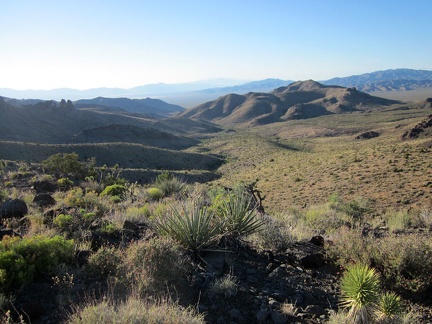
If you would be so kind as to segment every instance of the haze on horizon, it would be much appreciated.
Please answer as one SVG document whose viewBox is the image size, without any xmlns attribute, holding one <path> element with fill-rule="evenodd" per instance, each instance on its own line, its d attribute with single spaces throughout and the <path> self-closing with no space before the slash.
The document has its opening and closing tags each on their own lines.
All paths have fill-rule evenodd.
<svg viewBox="0 0 432 324">
<path fill-rule="evenodd" d="M 156 83 L 179 83 L 220 78 L 240 80 L 256 80 L 268 78 L 299 80 L 310 79 L 321 80 L 388 69 L 405 68 L 432 70 L 430 33 L 432 29 L 432 0 L 410 1 L 296 1 L 227 1 L 164 0 L 158 1 L 105 1 L 101 0 L 75 1 L 21 0 L 23 1 L 0 1 L 0 37 L 1 41 L 0 62 L 0 88 L 25 89 L 45 89 L 64 88 L 85 89 L 103 87 L 131 88 L 140 85 Z"/>
</svg>

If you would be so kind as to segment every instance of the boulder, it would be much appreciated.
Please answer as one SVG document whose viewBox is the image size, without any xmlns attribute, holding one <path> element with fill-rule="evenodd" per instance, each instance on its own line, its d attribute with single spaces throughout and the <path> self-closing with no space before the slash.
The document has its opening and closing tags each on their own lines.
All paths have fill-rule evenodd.
<svg viewBox="0 0 432 324">
<path fill-rule="evenodd" d="M 4 202 L 1 206 L 0 209 L 0 217 L 7 218 L 20 218 L 22 217 L 28 213 L 28 209 L 27 205 L 23 200 L 19 199 L 15 199 Z"/>
<path fill-rule="evenodd" d="M 38 193 L 50 192 L 54 192 L 57 188 L 58 187 L 54 184 L 46 180 L 41 180 L 43 181 L 37 181 L 33 183 L 33 189 Z"/>
<path fill-rule="evenodd" d="M 40 193 L 36 195 L 33 200 L 33 203 L 35 203 L 41 207 L 51 206 L 55 204 L 56 203 L 55 199 L 49 194 L 47 193 Z"/>
</svg>

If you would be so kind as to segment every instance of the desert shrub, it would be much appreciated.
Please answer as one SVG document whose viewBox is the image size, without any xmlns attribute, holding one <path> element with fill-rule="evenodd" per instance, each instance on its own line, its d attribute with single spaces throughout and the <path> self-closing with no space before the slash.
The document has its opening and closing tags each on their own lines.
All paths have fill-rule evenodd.
<svg viewBox="0 0 432 324">
<path fill-rule="evenodd" d="M 72 226 L 73 222 L 73 216 L 65 214 L 60 214 L 56 216 L 53 221 L 53 224 L 59 227 L 63 230 L 67 230 L 68 229 Z"/>
<path fill-rule="evenodd" d="M 104 204 L 102 199 L 100 199 L 97 193 L 93 191 L 88 191 L 84 192 L 81 188 L 76 188 L 69 190 L 66 194 L 65 198 L 63 200 L 65 205 L 71 207 L 80 207 L 84 209 L 89 210 L 97 211 L 103 213 L 110 208 Z"/>
<path fill-rule="evenodd" d="M 428 238 L 423 237 L 419 237 L 415 234 L 411 234 L 403 237 L 397 236 L 391 236 L 380 239 L 374 246 L 370 253 L 372 261 L 384 276 L 385 283 L 396 288 L 417 292 L 422 292 L 432 288 L 432 244 Z"/>
<path fill-rule="evenodd" d="M 147 202 L 146 204 L 140 207 L 128 207 L 125 212 L 125 219 L 126 219 L 133 222 L 138 222 L 146 219 L 150 216 L 150 212 L 149 205 Z"/>
<path fill-rule="evenodd" d="M 210 284 L 208 294 L 209 292 L 210 297 L 215 298 L 227 298 L 235 296 L 237 294 L 238 284 L 238 279 L 234 276 L 230 274 L 229 274 L 217 279 L 216 279 Z"/>
<path fill-rule="evenodd" d="M 84 194 L 84 193 L 82 189 L 80 188 L 75 188 L 68 191 L 64 200 L 64 203 L 68 206 L 73 207 L 78 206 L 76 207 L 81 206 L 83 207 L 84 203 L 84 198 L 83 200 Z"/>
<path fill-rule="evenodd" d="M 145 243 L 143 241 L 131 244 L 124 252 L 124 258 L 121 265 L 121 278 L 125 279 L 128 285 L 133 287 L 135 293 L 162 293 L 168 288 L 173 285 L 177 289 L 186 283 L 185 277 L 190 269 L 191 263 L 181 248 L 170 239 L 161 237 L 163 238 L 154 238 Z"/>
<path fill-rule="evenodd" d="M 421 217 L 421 214 L 407 211 L 408 210 L 399 210 L 397 211 L 391 210 L 386 212 L 383 216 L 385 222 L 391 232 L 395 232 L 403 230 L 410 228 L 420 227 L 425 225 Z"/>
<path fill-rule="evenodd" d="M 365 214 L 370 211 L 370 209 L 366 200 L 362 199 L 357 199 L 359 200 L 356 200 L 341 204 L 338 207 L 341 211 L 352 217 L 355 222 L 361 222 Z"/>
<path fill-rule="evenodd" d="M 89 257 L 86 269 L 91 275 L 96 276 L 102 278 L 106 278 L 109 276 L 113 276 L 117 275 L 119 269 L 122 262 L 122 251 L 114 247 L 103 246 L 94 253 Z"/>
<path fill-rule="evenodd" d="M 0 190 L 0 204 L 8 199 L 8 195 L 6 191 L 4 190 Z"/>
<path fill-rule="evenodd" d="M 152 187 L 147 190 L 147 192 L 151 200 L 156 201 L 157 201 L 163 198 L 164 196 L 164 195 L 162 190 L 158 188 Z"/>
<path fill-rule="evenodd" d="M 2 287 L 6 288 L 10 286 L 17 287 L 27 282 L 31 282 L 36 277 L 47 272 L 53 272 L 59 264 L 68 262 L 72 260 L 74 253 L 74 244 L 72 240 L 67 240 L 60 236 L 48 237 L 38 235 L 30 238 L 18 239 L 20 238 L 7 238 L 2 240 L 0 247 L 0 270 L 6 273 L 3 277 Z"/>
<path fill-rule="evenodd" d="M 156 218 L 154 222 L 154 226 L 159 233 L 163 235 L 167 235 L 177 241 L 185 247 L 195 252 L 198 252 L 212 243 L 220 232 L 219 233 L 220 227 L 215 225 L 214 213 L 205 207 L 201 207 L 193 202 L 189 204 L 182 204 L 180 209 L 173 207 L 166 213 L 161 216 Z"/>
<path fill-rule="evenodd" d="M 351 229 L 344 226 L 339 229 L 339 231 L 330 235 L 329 238 L 332 243 L 328 246 L 326 250 L 328 257 L 336 261 L 340 266 L 345 267 L 354 262 L 368 264 L 370 263 L 371 250 L 374 244 L 374 239 L 369 237 L 364 237 L 359 229 Z"/>
<path fill-rule="evenodd" d="M 84 222 L 88 224 L 93 222 L 99 218 L 99 216 L 97 212 L 93 211 L 91 212 L 86 212 L 82 214 L 82 218 Z"/>
<path fill-rule="evenodd" d="M 253 237 L 257 243 L 260 248 L 266 250 L 271 250 L 275 252 L 281 252 L 286 250 L 289 246 L 295 240 L 291 233 L 289 229 L 280 222 L 273 221 L 275 222 L 270 222 L 260 231 L 253 235 Z"/>
<path fill-rule="evenodd" d="M 66 177 L 64 177 L 59 179 L 58 178 L 57 183 L 58 187 L 62 189 L 66 189 L 72 187 L 73 185 L 73 181 Z"/>
<path fill-rule="evenodd" d="M 198 314 L 190 308 L 184 308 L 175 303 L 167 301 L 163 301 L 151 304 L 137 297 L 130 297 L 125 301 L 116 303 L 112 300 L 104 298 L 102 301 L 90 303 L 76 308 L 78 308 L 75 314 L 71 315 L 67 323 L 72 324 L 85 324 L 89 323 L 98 324 L 133 323 L 153 324 L 160 323 L 197 324 L 205 324 L 203 316 Z"/>
<path fill-rule="evenodd" d="M 116 184 L 108 186 L 101 192 L 100 196 L 117 196 L 121 197 L 125 193 L 126 189 L 126 187 L 122 185 Z"/>
<path fill-rule="evenodd" d="M 161 189 L 165 197 L 170 196 L 175 193 L 180 194 L 184 192 L 186 188 L 186 183 L 182 181 L 177 177 L 173 176 L 170 172 L 164 172 L 157 176 L 157 177 L 155 181 L 155 184 L 157 188 Z"/>
<path fill-rule="evenodd" d="M 57 177 L 63 174 L 70 174 L 75 177 L 79 178 L 83 178 L 94 173 L 94 165 L 95 161 L 91 160 L 87 163 L 79 161 L 78 153 L 57 153 L 47 158 L 46 160 L 42 161 L 42 166 L 46 169 L 51 172 Z"/>
</svg>

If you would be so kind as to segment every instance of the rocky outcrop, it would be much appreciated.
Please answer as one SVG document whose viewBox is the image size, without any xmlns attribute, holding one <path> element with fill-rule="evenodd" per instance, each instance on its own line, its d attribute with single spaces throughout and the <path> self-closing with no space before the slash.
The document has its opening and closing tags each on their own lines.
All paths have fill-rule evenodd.
<svg viewBox="0 0 432 324">
<path fill-rule="evenodd" d="M 379 134 L 381 133 L 374 131 L 369 131 L 362 133 L 356 136 L 355 139 L 359 140 L 360 139 L 370 139 L 375 138 L 381 135 Z"/>
<path fill-rule="evenodd" d="M 411 129 L 407 131 L 402 135 L 402 139 L 404 140 L 417 138 L 421 136 L 421 135 L 425 135 L 427 136 L 432 134 L 432 115 L 429 115 L 427 118 L 415 126 Z"/>
</svg>

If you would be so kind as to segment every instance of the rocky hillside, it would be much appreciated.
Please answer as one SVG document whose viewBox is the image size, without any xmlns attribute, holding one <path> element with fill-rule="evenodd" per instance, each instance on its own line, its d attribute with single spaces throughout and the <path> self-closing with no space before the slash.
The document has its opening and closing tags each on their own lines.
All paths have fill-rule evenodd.
<svg viewBox="0 0 432 324">
<path fill-rule="evenodd" d="M 17 106 L 10 104 L 10 99 L 4 99 L 0 97 L 0 140 L 40 143 L 63 144 L 82 142 L 87 143 L 114 142 L 128 142 L 175 149 L 184 148 L 194 144 L 196 140 L 189 140 L 184 138 L 192 133 L 209 132 L 219 131 L 216 126 L 208 123 L 179 118 L 156 119 L 142 114 L 134 114 L 123 110 L 97 109 L 77 109 L 72 102 L 63 100 L 59 103 L 54 101 L 43 101 L 28 105 Z"/>
<path fill-rule="evenodd" d="M 385 91 L 391 91 L 410 90 L 420 88 L 432 88 L 432 71 L 407 69 L 395 69 L 391 70 L 380 71 L 340 78 L 334 78 L 322 82 L 325 84 L 330 85 L 337 85 L 347 87 L 354 87 L 360 91 L 368 92 Z"/>
<path fill-rule="evenodd" d="M 314 81 L 313 80 L 295 82 L 285 87 L 280 87 L 269 93 L 259 93 L 251 92 L 244 95 L 230 94 L 200 105 L 179 114 L 178 116 L 202 119 L 222 124 L 233 124 L 246 123 L 258 125 L 267 124 L 284 120 L 301 119 L 316 117 L 323 115 L 350 112 L 382 109 L 398 102 L 371 96 L 355 89 L 336 86 L 327 86 Z"/>
<path fill-rule="evenodd" d="M 185 110 L 181 106 L 170 104 L 158 99 L 147 98 L 143 99 L 115 98 L 110 98 L 98 97 L 93 99 L 82 99 L 75 102 L 75 106 L 78 108 L 107 107 L 114 108 L 119 108 L 129 112 L 138 113 L 142 113 L 152 115 L 166 116 Z"/>
</svg>

